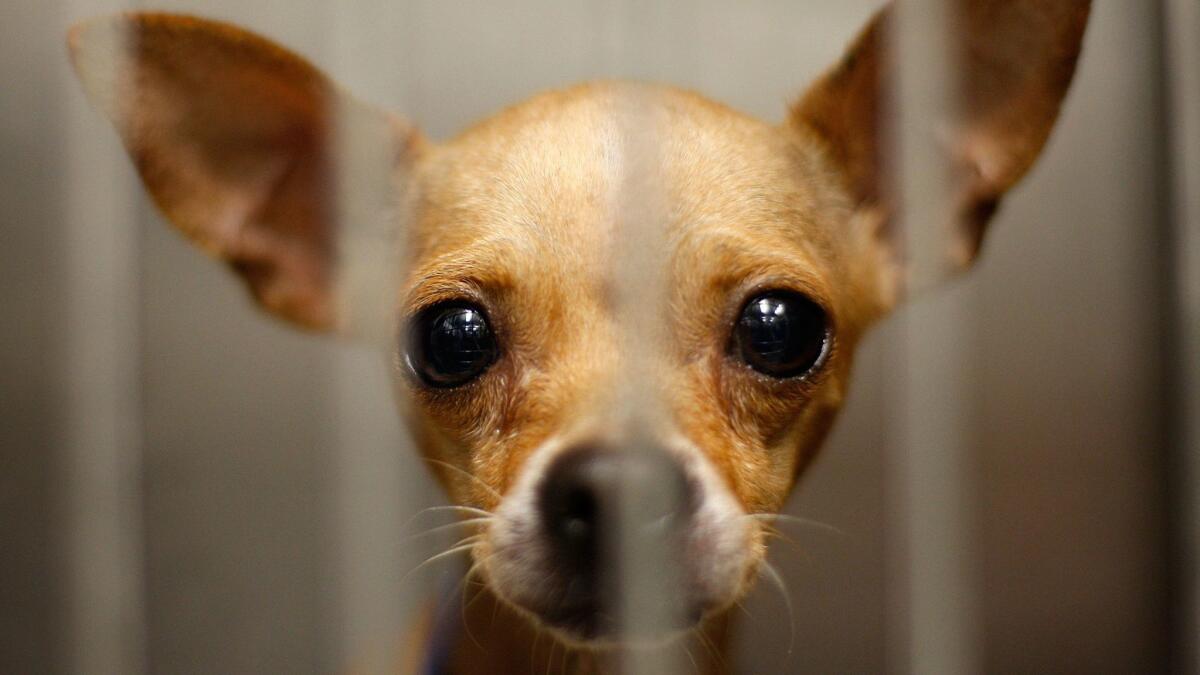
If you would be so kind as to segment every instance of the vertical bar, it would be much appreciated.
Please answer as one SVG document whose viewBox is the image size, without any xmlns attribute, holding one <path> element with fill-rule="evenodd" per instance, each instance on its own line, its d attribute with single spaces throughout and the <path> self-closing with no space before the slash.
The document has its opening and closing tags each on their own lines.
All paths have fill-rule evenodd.
<svg viewBox="0 0 1200 675">
<path fill-rule="evenodd" d="M 657 373 L 665 342 L 660 319 L 667 300 L 666 230 L 669 214 L 662 172 L 658 116 L 652 89 L 630 85 L 619 92 L 614 113 L 620 161 L 609 209 L 614 226 L 613 267 L 616 323 L 621 345 L 615 416 L 618 439 L 631 453 L 662 453 L 658 445 L 666 420 Z M 644 473 L 625 477 L 617 495 L 616 522 L 611 524 L 616 539 L 608 542 L 615 574 L 613 599 L 617 625 L 625 643 L 645 642 L 645 635 L 662 634 L 683 617 L 681 564 L 670 536 L 648 537 L 638 530 L 650 513 L 672 512 L 684 496 L 653 488 L 672 484 L 654 462 L 637 463 Z M 642 69 L 660 70 L 664 59 L 662 42 L 644 43 L 637 27 L 646 22 L 645 7 L 623 1 L 598 5 L 596 44 L 598 71 L 606 76 L 637 77 Z M 685 671 L 681 649 L 629 649 L 620 654 L 619 671 L 625 675 L 668 675 Z"/>
<path fill-rule="evenodd" d="M 1164 0 L 1165 51 L 1170 160 L 1173 227 L 1168 250 L 1175 253 L 1169 264 L 1174 274 L 1169 295 L 1175 306 L 1169 309 L 1175 334 L 1167 358 L 1174 413 L 1171 428 L 1175 501 L 1171 506 L 1179 511 L 1172 517 L 1178 547 L 1172 575 L 1180 597 L 1175 639 L 1178 653 L 1173 656 L 1178 672 L 1200 674 L 1200 525 L 1200 69 L 1200 6 L 1193 0 Z"/>
<path fill-rule="evenodd" d="M 66 73 L 62 85 L 66 125 L 62 139 L 67 165 L 64 187 L 67 290 L 65 370 L 67 389 L 62 474 L 63 559 L 65 564 L 64 659 L 66 672 L 106 675 L 136 674 L 145 670 L 142 525 L 139 370 L 139 323 L 135 192 L 126 161 L 111 134 L 98 132 L 100 121 L 87 106 L 76 80 Z M 111 82 L 129 74 L 127 36 L 113 32 L 103 47 L 90 54 L 89 68 L 102 69 Z M 66 1 L 64 26 L 100 11 L 121 9 L 121 2 Z"/>
<path fill-rule="evenodd" d="M 614 227 L 613 266 L 616 324 L 622 346 L 614 414 L 619 441 L 634 453 L 654 452 L 654 433 L 662 423 L 660 401 L 654 389 L 654 360 L 660 348 L 661 333 L 654 324 L 654 315 L 664 304 L 664 268 L 660 254 L 664 246 L 664 193 L 659 169 L 660 155 L 648 90 L 621 90 L 613 115 L 618 137 L 619 168 L 608 207 Z M 604 526 L 616 536 L 607 541 L 612 568 L 616 570 L 610 589 L 617 626 L 626 643 L 669 623 L 677 609 L 672 603 L 679 598 L 677 577 L 657 578 L 656 571 L 675 569 L 663 541 L 646 541 L 636 535 L 636 522 L 651 505 L 639 501 L 645 485 L 668 484 L 651 475 L 626 477 L 616 496 L 616 522 Z M 608 77 L 634 77 L 635 32 L 640 9 L 624 0 L 597 5 L 596 54 L 597 72 Z M 618 671 L 626 675 L 679 672 L 679 665 L 660 652 L 628 650 L 620 655 Z"/>
<path fill-rule="evenodd" d="M 334 388 L 335 424 L 334 529 L 336 606 L 333 636 L 339 669 L 352 662 L 356 673 L 394 673 L 398 639 L 422 598 L 416 584 L 397 585 L 404 569 L 414 568 L 416 547 L 403 545 L 402 524 L 425 500 L 428 493 L 425 470 L 399 424 L 389 379 L 396 350 L 393 317 L 403 271 L 401 249 L 406 216 L 396 206 L 405 202 L 394 190 L 403 184 L 394 148 L 379 140 L 394 131 L 371 110 L 349 100 L 335 112 L 336 201 L 338 232 L 338 267 L 335 273 L 337 308 L 342 330 L 357 337 L 363 344 L 340 346 L 336 358 Z M 403 69 L 403 59 L 389 53 L 408 40 L 393 34 L 413 12 L 405 3 L 373 2 L 370 7 L 331 5 L 333 69 L 350 81 L 348 89 L 380 95 L 395 87 L 394 72 Z"/>
<path fill-rule="evenodd" d="M 917 299 L 900 318 L 899 374 L 892 409 L 898 442 L 893 454 L 894 508 L 899 520 L 891 570 L 895 584 L 890 657 L 895 671 L 917 673 L 968 673 L 980 670 L 973 554 L 976 547 L 972 530 L 966 419 L 970 394 L 964 375 L 969 341 L 966 307 L 961 297 Z M 939 125 L 954 120 L 957 75 L 954 71 L 953 3 L 942 0 L 909 0 L 895 5 L 894 45 L 897 74 L 895 136 L 901 225 L 908 265 L 905 294 L 917 295 L 948 275 L 952 234 L 950 165 L 937 135 Z"/>
<path fill-rule="evenodd" d="M 666 310 L 669 267 L 665 232 L 670 217 L 658 138 L 661 116 L 652 91 L 631 84 L 618 101 L 617 119 L 621 172 L 612 204 L 615 221 L 614 264 L 617 320 L 622 357 L 617 399 L 620 441 L 636 453 L 662 453 L 657 446 L 668 418 L 662 404 L 660 373 L 667 339 L 662 318 Z M 644 641 L 644 636 L 667 634 L 683 615 L 681 565 L 669 531 L 662 536 L 646 536 L 643 525 L 656 514 L 677 512 L 683 496 L 662 488 L 672 485 L 665 467 L 654 461 L 633 465 L 645 473 L 624 477 L 618 496 L 615 551 L 617 623 L 628 644 Z M 625 675 L 668 675 L 682 671 L 681 655 L 672 649 L 630 650 L 623 654 L 621 672 Z"/>
</svg>

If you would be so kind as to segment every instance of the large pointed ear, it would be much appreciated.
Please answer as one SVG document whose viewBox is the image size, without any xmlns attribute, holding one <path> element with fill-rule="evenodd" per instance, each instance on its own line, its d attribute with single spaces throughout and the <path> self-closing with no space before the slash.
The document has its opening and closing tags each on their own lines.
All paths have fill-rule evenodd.
<svg viewBox="0 0 1200 675">
<path fill-rule="evenodd" d="M 352 99 L 307 61 L 263 38 L 225 24 L 176 15 L 135 13 L 100 19 L 74 26 L 68 37 L 71 59 L 91 101 L 113 122 L 152 197 L 167 219 L 204 250 L 225 261 L 242 277 L 259 303 L 270 311 L 297 324 L 316 330 L 331 329 L 340 321 L 332 287 L 336 273 L 339 215 L 347 211 L 336 203 L 339 142 L 347 135 L 386 151 L 386 161 L 399 168 L 416 154 L 421 142 L 415 131 L 399 120 Z"/>
<path fill-rule="evenodd" d="M 951 56 L 960 66 L 955 88 L 961 97 L 953 107 L 956 119 L 934 121 L 934 128 L 946 132 L 939 140 L 951 169 L 955 203 L 951 205 L 954 242 L 947 267 L 965 270 L 977 255 L 985 230 L 1003 195 L 1030 169 L 1050 134 L 1073 75 L 1089 13 L 1090 0 L 949 0 L 951 25 L 961 49 Z M 887 48 L 893 9 L 889 6 L 877 14 L 840 62 L 813 85 L 791 110 L 789 124 L 825 140 L 832 160 L 842 172 L 847 188 L 860 204 L 881 214 L 881 237 L 890 235 L 888 223 L 895 210 L 886 172 L 888 157 L 889 88 L 897 75 Z"/>
</svg>

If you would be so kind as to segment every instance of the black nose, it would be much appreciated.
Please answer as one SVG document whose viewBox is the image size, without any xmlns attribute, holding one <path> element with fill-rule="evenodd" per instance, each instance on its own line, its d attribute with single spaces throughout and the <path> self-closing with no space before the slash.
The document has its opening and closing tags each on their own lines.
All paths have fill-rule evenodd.
<svg viewBox="0 0 1200 675">
<path fill-rule="evenodd" d="M 655 450 L 619 450 L 593 446 L 586 446 L 568 451 L 551 464 L 542 484 L 539 506 L 549 542 L 560 560 L 577 574 L 585 574 L 602 564 L 619 522 L 632 529 L 631 536 L 667 536 L 685 526 L 696 506 L 696 490 L 678 462 L 663 452 Z"/>
</svg>

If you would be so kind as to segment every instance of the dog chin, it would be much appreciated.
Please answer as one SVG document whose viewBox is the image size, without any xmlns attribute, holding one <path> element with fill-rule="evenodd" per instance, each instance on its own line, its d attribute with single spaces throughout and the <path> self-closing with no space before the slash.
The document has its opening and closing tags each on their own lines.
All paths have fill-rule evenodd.
<svg viewBox="0 0 1200 675">
<path fill-rule="evenodd" d="M 566 597 L 572 583 L 550 572 L 536 573 L 521 565 L 496 567 L 497 558 L 506 558 L 502 553 L 491 558 L 480 570 L 483 581 L 500 601 L 538 630 L 548 632 L 561 643 L 573 648 L 602 651 L 617 648 L 652 648 L 665 646 L 693 633 L 711 620 L 727 612 L 754 587 L 762 560 L 752 554 L 727 563 L 723 574 L 709 578 L 705 588 L 693 587 L 690 597 L 673 622 L 649 633 L 633 634 L 621 630 L 618 619 L 618 610 L 608 598 L 594 591 Z"/>
<path fill-rule="evenodd" d="M 703 625 L 714 613 L 700 613 L 654 633 L 632 634 L 620 632 L 615 614 L 598 608 L 583 607 L 538 612 L 518 607 L 519 612 L 532 622 L 534 626 L 551 634 L 556 640 L 571 648 L 598 651 L 609 651 L 617 649 L 653 649 L 667 646 L 690 634 Z"/>
<path fill-rule="evenodd" d="M 540 631 L 548 632 L 561 643 L 571 648 L 598 651 L 618 649 L 651 649 L 667 646 L 693 633 L 707 622 L 732 607 L 742 593 L 721 603 L 703 602 L 692 603 L 673 624 L 649 633 L 631 634 L 620 629 L 616 612 L 597 601 L 566 606 L 556 605 L 536 609 L 510 599 L 501 591 L 494 589 L 494 594 L 506 605 Z"/>
</svg>

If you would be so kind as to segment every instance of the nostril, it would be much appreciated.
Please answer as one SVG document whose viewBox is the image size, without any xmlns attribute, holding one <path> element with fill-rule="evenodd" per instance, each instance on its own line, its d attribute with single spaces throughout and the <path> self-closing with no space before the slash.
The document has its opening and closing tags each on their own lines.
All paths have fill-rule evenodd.
<svg viewBox="0 0 1200 675">
<path fill-rule="evenodd" d="M 625 517 L 636 513 L 635 529 L 629 533 L 638 536 L 661 536 L 684 526 L 696 508 L 696 487 L 676 461 L 661 451 L 634 452 L 585 446 L 562 454 L 548 469 L 541 486 L 538 505 L 546 532 L 559 554 L 574 560 L 578 564 L 593 563 L 618 511 L 617 499 L 632 499 L 624 509 Z"/>
<path fill-rule="evenodd" d="M 627 449 L 588 445 L 576 447 L 555 458 L 545 469 L 535 497 L 535 508 L 539 518 L 539 545 L 531 555 L 544 561 L 546 575 L 539 615 L 552 625 L 586 633 L 600 630 L 604 621 L 611 621 L 616 609 L 611 603 L 622 580 L 623 551 L 635 549 L 663 552 L 663 561 L 681 562 L 697 507 L 697 486 L 679 461 L 661 449 L 650 445 Z"/>
<path fill-rule="evenodd" d="M 564 540 L 576 544 L 584 544 L 593 538 L 599 508 L 595 493 L 585 486 L 576 485 L 568 488 L 565 492 L 560 505 L 560 511 L 552 520 L 556 523 L 560 535 Z"/>
<path fill-rule="evenodd" d="M 586 565 L 595 557 L 604 501 L 609 482 L 602 467 L 605 461 L 601 453 L 588 447 L 565 454 L 552 464 L 544 478 L 538 504 L 545 529 L 557 552 L 577 564 Z"/>
</svg>

